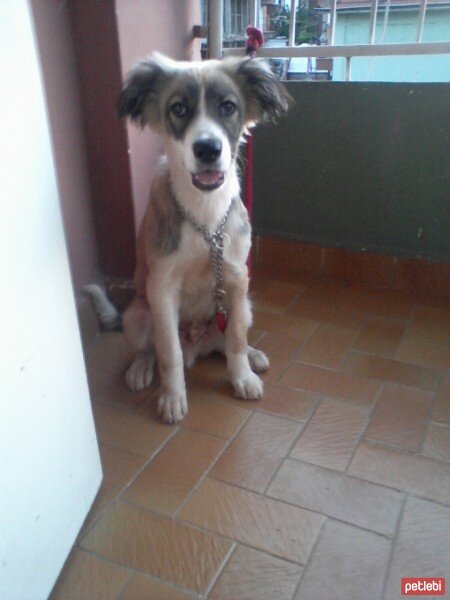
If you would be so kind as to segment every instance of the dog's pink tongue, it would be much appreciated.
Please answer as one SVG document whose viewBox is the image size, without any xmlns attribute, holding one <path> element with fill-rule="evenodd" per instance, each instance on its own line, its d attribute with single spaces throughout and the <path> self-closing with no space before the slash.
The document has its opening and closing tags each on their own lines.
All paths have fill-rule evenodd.
<svg viewBox="0 0 450 600">
<path fill-rule="evenodd" d="M 206 185 L 210 185 L 214 184 L 219 181 L 222 175 L 220 171 L 208 170 L 206 171 L 200 172 L 195 175 L 195 177 L 201 184 Z"/>
</svg>

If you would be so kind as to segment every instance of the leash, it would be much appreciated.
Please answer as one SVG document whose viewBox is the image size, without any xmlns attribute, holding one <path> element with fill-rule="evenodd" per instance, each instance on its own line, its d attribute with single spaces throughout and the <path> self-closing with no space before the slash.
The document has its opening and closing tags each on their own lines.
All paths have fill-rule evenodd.
<svg viewBox="0 0 450 600">
<path fill-rule="evenodd" d="M 182 218 L 190 224 L 194 230 L 201 234 L 209 246 L 209 250 L 215 281 L 215 286 L 213 294 L 213 298 L 215 303 L 215 317 L 219 330 L 224 333 L 227 326 L 227 313 L 223 304 L 223 300 L 226 293 L 224 289 L 223 266 L 224 237 L 228 237 L 224 232 L 225 225 L 231 210 L 234 203 L 234 198 L 232 198 L 225 214 L 219 224 L 215 232 L 210 232 L 207 227 L 198 223 L 181 205 L 173 194 L 174 202 Z"/>
</svg>

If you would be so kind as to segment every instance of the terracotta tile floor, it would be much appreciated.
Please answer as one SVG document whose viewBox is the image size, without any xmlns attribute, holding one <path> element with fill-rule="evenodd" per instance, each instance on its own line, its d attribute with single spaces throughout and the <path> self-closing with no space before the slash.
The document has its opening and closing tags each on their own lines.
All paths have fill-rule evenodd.
<svg viewBox="0 0 450 600">
<path fill-rule="evenodd" d="M 265 378 L 265 398 L 257 403 L 236 400 L 227 381 L 224 358 L 216 356 L 200 361 L 187 374 L 190 414 L 177 426 L 165 426 L 156 415 L 157 382 L 148 390 L 134 395 L 126 390 L 122 379 L 131 355 L 120 333 L 99 336 L 87 349 L 86 355 L 104 474 L 103 486 L 53 593 L 52 600 L 147 600 L 201 598 L 240 600 L 353 600 L 400 599 L 400 577 L 446 577 L 450 586 L 450 304 L 437 308 L 391 292 L 375 291 L 331 281 L 287 283 L 257 277 L 254 285 L 255 325 L 251 332 L 251 342 L 267 352 L 272 365 Z"/>
</svg>

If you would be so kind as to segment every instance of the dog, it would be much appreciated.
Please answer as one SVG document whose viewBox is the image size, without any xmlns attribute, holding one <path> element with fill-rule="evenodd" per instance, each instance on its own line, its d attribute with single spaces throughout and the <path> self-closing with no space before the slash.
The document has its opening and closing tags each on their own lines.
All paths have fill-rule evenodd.
<svg viewBox="0 0 450 600">
<path fill-rule="evenodd" d="M 151 384 L 156 361 L 159 369 L 161 382 L 158 410 L 164 421 L 174 424 L 184 418 L 188 410 L 183 367 L 192 365 L 197 357 L 216 351 L 225 354 L 230 379 L 237 397 L 255 401 L 263 395 L 263 384 L 257 373 L 267 370 L 269 361 L 263 352 L 248 346 L 247 332 L 252 320 L 248 291 L 249 278 L 246 264 L 251 244 L 251 228 L 247 211 L 240 199 L 237 159 L 239 146 L 247 129 L 261 122 L 272 122 L 289 109 L 290 97 L 285 88 L 275 77 L 266 61 L 255 58 L 213 60 L 202 62 L 178 62 L 156 54 L 139 63 L 129 74 L 118 101 L 119 115 L 159 133 L 163 140 L 166 156 L 151 186 L 150 199 L 137 239 L 137 263 L 134 279 L 136 296 L 123 316 L 124 333 L 135 352 L 135 357 L 125 376 L 130 390 L 141 390 Z M 110 306 L 109 320 L 118 318 Z"/>
</svg>

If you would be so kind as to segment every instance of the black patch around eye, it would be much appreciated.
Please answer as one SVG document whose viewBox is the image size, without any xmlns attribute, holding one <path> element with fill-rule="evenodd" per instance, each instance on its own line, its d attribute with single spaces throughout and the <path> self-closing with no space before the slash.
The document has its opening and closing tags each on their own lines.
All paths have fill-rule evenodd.
<svg viewBox="0 0 450 600">
<path fill-rule="evenodd" d="M 229 117 L 230 116 L 235 112 L 236 108 L 237 108 L 235 103 L 229 100 L 228 100 L 221 103 L 219 109 L 221 116 L 225 117 Z"/>
<path fill-rule="evenodd" d="M 237 91 L 232 84 L 228 83 L 224 77 L 224 80 L 220 79 L 205 82 L 205 95 L 206 109 L 209 115 L 220 125 L 227 135 L 233 154 L 237 151 L 237 146 L 242 132 L 243 124 L 243 111 L 242 102 Z M 231 96 L 234 100 L 229 100 Z"/>
<path fill-rule="evenodd" d="M 179 140 L 183 138 L 187 129 L 189 124 L 197 113 L 200 94 L 200 87 L 197 81 L 193 80 L 188 74 L 184 74 L 177 77 L 177 84 L 170 95 L 169 99 L 166 106 L 166 117 L 165 121 L 166 129 L 175 139 Z"/>
<path fill-rule="evenodd" d="M 187 116 L 188 114 L 188 109 L 186 105 L 180 102 L 176 102 L 169 107 L 169 112 L 174 116 L 178 118 L 183 118 Z"/>
</svg>

